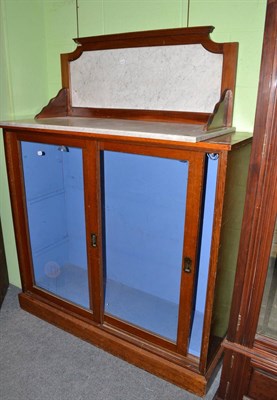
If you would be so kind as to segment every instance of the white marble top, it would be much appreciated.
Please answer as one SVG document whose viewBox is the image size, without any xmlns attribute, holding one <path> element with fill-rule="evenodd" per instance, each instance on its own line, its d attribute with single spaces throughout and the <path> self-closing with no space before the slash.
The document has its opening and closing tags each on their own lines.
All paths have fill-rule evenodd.
<svg viewBox="0 0 277 400">
<path fill-rule="evenodd" d="M 203 125 L 186 124 L 182 123 L 154 122 L 144 121 L 114 119 L 94 118 L 72 117 L 58 117 L 60 118 L 31 119 L 0 122 L 0 127 L 18 127 L 34 129 L 85 133 L 110 135 L 113 136 L 121 136 L 152 139 L 194 143 L 206 140 L 235 131 L 235 128 L 225 128 L 209 132 L 202 131 Z"/>
<path fill-rule="evenodd" d="M 192 44 L 188 45 L 156 46 L 132 48 L 113 49 L 94 51 L 86 51 L 77 59 L 70 62 L 70 83 L 72 107 L 112 108 L 166 110 L 201 112 L 212 112 L 221 95 L 221 88 L 223 55 L 208 51 L 200 44 Z"/>
</svg>

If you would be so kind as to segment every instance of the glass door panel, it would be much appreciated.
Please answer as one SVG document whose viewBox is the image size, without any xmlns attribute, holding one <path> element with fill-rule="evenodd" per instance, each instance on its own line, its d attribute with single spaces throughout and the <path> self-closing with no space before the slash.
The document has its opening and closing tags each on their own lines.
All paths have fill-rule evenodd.
<svg viewBox="0 0 277 400">
<path fill-rule="evenodd" d="M 111 151 L 102 151 L 103 204 L 104 220 L 105 299 L 105 313 L 158 335 L 176 343 L 177 332 L 184 231 L 184 227 L 188 173 L 189 164 L 185 161 L 133 154 L 120 153 Z"/>
<path fill-rule="evenodd" d="M 195 356 L 200 357 L 205 310 L 209 267 L 213 226 L 215 202 L 218 164 L 218 159 L 207 157 L 206 178 L 206 182 L 204 190 L 204 196 L 202 220 L 202 226 L 200 238 L 199 260 L 198 271 L 195 281 L 196 281 L 195 290 L 195 299 L 192 322 L 191 332 L 188 352 Z"/>
<path fill-rule="evenodd" d="M 277 301 L 276 297 L 277 289 L 277 221 L 276 221 L 270 256 L 266 281 L 262 303 L 260 313 L 257 331 L 257 333 L 273 339 L 277 339 Z"/>
<path fill-rule="evenodd" d="M 21 142 L 23 169 L 29 229 L 35 285 L 53 294 L 85 308 L 89 308 L 88 274 L 87 268 L 86 232 L 85 225 L 84 194 L 82 149 L 78 148 L 29 142 Z"/>
</svg>

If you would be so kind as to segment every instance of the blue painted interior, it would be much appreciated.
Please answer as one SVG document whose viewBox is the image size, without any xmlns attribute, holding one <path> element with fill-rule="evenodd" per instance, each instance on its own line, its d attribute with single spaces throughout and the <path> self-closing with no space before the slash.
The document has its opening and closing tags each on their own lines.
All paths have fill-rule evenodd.
<svg viewBox="0 0 277 400">
<path fill-rule="evenodd" d="M 182 259 L 184 223 L 188 169 L 188 163 L 174 160 L 139 155 L 105 152 L 104 159 L 105 205 L 106 256 L 107 274 L 108 278 L 176 303 L 179 301 L 179 291 Z"/>
<path fill-rule="evenodd" d="M 210 257 L 211 241 L 212 237 L 213 221 L 215 201 L 218 164 L 218 160 L 214 160 L 207 158 L 206 179 L 204 191 L 203 211 L 202 218 L 202 228 L 200 244 L 198 272 L 196 288 L 195 303 L 194 315 L 193 315 L 189 348 L 189 353 L 198 357 L 200 356 L 201 349 L 203 328 L 206 299 Z"/>
<path fill-rule="evenodd" d="M 103 207 L 105 214 L 105 311 L 120 318 L 176 342 L 180 280 L 182 261 L 183 240 L 189 163 L 184 161 L 105 151 L 102 155 L 102 175 L 105 194 Z M 84 208 L 82 157 L 82 149 L 69 148 L 69 152 L 58 152 L 58 146 L 26 142 L 22 142 L 22 156 L 30 233 L 35 279 L 37 285 L 65 299 L 87 308 L 89 304 Z M 194 315 L 189 349 L 189 353 L 199 356 L 201 345 L 212 229 L 217 169 L 217 161 L 208 160 L 199 268 Z M 46 154 L 39 157 L 37 151 L 42 151 Z"/>
<path fill-rule="evenodd" d="M 106 286 L 106 311 L 118 317 L 152 331 L 163 336 L 168 335 L 163 328 L 165 323 L 172 324 L 172 315 L 159 307 L 152 306 L 158 299 L 162 299 L 166 305 L 173 303 L 175 324 L 171 327 L 174 332 L 172 339 L 176 341 L 178 309 L 176 305 L 179 301 L 179 293 L 182 259 L 187 180 L 188 176 L 188 163 L 169 159 L 105 151 L 102 155 L 104 159 L 105 231 L 106 253 L 105 251 L 107 285 Z M 127 288 L 132 288 L 136 294 L 146 295 L 148 301 L 145 311 L 134 304 L 139 302 L 137 298 L 126 300 Z M 109 292 L 114 290 L 120 283 L 122 288 L 122 297 L 118 296 L 115 304 L 111 302 L 113 295 Z M 162 324 L 156 324 L 155 330 L 151 328 L 158 315 L 158 307 L 162 316 Z M 133 309 L 137 312 L 129 312 L 127 317 L 127 309 Z"/>
<path fill-rule="evenodd" d="M 205 308 L 206 295 L 208 275 L 208 271 L 210 259 L 210 254 L 212 233 L 213 223 L 214 209 L 216 190 L 216 185 L 218 164 L 218 160 L 214 160 L 207 158 L 207 166 L 206 181 L 204 197 L 203 221 L 202 230 L 202 235 L 200 243 L 199 269 L 198 276 L 196 298 L 195 309 L 199 312 L 203 313 Z"/>
<path fill-rule="evenodd" d="M 105 151 L 102 155 L 104 185 L 105 233 L 106 289 L 105 312 L 160 335 L 175 342 L 177 330 L 180 277 L 181 273 L 185 208 L 189 163 L 183 161 Z M 192 326 L 189 352 L 196 356 L 200 355 L 210 250 L 213 219 L 217 166 L 217 161 L 207 160 L 207 170 L 202 232 L 200 251 L 200 258 L 194 315 Z"/>
<path fill-rule="evenodd" d="M 27 201 L 28 218 L 35 279 L 37 285 L 59 296 L 85 307 L 89 306 L 86 245 L 84 209 L 84 198 L 82 156 L 82 150 L 70 147 L 68 152 L 62 152 L 58 150 L 58 146 L 38 143 L 21 142 L 26 197 Z M 43 153 L 40 157 L 38 152 Z M 77 287 L 77 281 L 80 287 Z"/>
</svg>

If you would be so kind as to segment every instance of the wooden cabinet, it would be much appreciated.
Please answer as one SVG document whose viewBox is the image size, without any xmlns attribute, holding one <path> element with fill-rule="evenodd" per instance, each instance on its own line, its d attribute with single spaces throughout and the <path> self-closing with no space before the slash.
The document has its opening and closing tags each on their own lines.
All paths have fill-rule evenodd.
<svg viewBox="0 0 277 400">
<path fill-rule="evenodd" d="M 235 250 L 239 232 L 239 219 L 237 215 L 243 203 L 241 197 L 246 173 L 250 147 L 248 137 L 233 145 L 207 143 L 188 148 L 184 145 L 168 148 L 164 146 L 119 141 L 107 139 L 82 138 L 80 134 L 59 134 L 46 130 L 42 132 L 21 128 L 5 128 L 5 140 L 23 288 L 20 301 L 23 308 L 166 378 L 169 371 L 174 372 L 173 382 L 202 393 L 205 386 L 203 378 L 202 388 L 196 390 L 190 378 L 186 381 L 186 369 L 194 371 L 195 375 L 209 372 L 220 355 L 220 343 L 226 332 L 230 280 L 234 272 Z"/>
<path fill-rule="evenodd" d="M 251 139 L 249 134 L 234 133 L 230 125 L 232 98 L 229 89 L 224 86 L 231 78 L 222 72 L 223 97 L 213 114 L 176 111 L 123 110 L 91 107 L 84 108 L 71 105 L 68 114 L 60 115 L 80 96 L 78 86 L 79 72 L 69 79 L 67 74 L 76 67 L 68 66 L 68 60 L 76 60 L 83 53 L 79 46 L 74 54 L 63 56 L 63 80 L 77 83 L 77 90 L 64 87 L 60 93 L 40 114 L 36 120 L 3 123 L 6 154 L 23 291 L 19 297 L 22 308 L 124 359 L 199 395 L 204 395 L 222 352 L 220 345 L 226 333 L 244 198 Z M 97 38 L 83 39 L 84 50 L 94 50 L 97 54 L 96 66 L 104 62 L 98 53 L 99 44 L 118 50 L 125 39 L 129 50 L 153 40 L 156 47 L 173 39 L 179 43 L 187 31 L 183 29 L 153 33 L 124 34 Z M 189 32 L 189 42 L 199 34 L 207 47 L 211 46 L 220 53 L 225 46 L 216 47 L 198 27 Z M 120 52 L 119 67 L 128 63 L 130 55 Z M 200 121 L 208 123 L 208 128 L 203 130 Z M 196 143 L 195 137 L 206 138 Z"/>
</svg>

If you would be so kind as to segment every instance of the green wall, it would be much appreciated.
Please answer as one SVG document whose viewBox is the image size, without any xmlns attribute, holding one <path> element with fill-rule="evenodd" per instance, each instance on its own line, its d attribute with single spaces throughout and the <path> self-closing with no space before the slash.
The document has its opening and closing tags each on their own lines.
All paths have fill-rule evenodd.
<svg viewBox="0 0 277 400">
<path fill-rule="evenodd" d="M 265 15 L 266 0 L 190 0 L 188 19 L 188 0 L 78 0 L 79 36 L 88 36 L 100 34 L 186 26 L 189 19 L 189 26 L 210 25 L 216 26 L 211 38 L 215 41 L 238 41 L 240 45 L 234 117 L 234 124 L 238 130 L 249 131 L 253 129 Z M 61 86 L 60 79 L 60 53 L 70 52 L 76 47 L 72 39 L 77 36 L 76 0 L 0 0 L 0 7 L 0 120 L 33 116 L 57 93 Z M 12 222 L 2 140 L 2 135 L 0 141 L 0 212 L 3 229 L 10 282 L 20 287 L 20 282 Z"/>
<path fill-rule="evenodd" d="M 41 0 L 32 1 L 0 0 L 0 7 L 0 120 L 32 116 L 40 110 L 42 104 L 46 103 L 48 97 L 47 88 L 46 62 L 44 16 Z M 3 143 L 3 138 L 0 134 L 0 210 L 10 282 L 20 287 L 19 271 L 14 236 L 4 156 Z"/>
</svg>

